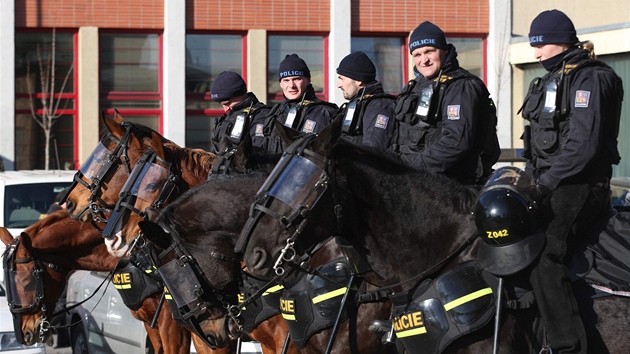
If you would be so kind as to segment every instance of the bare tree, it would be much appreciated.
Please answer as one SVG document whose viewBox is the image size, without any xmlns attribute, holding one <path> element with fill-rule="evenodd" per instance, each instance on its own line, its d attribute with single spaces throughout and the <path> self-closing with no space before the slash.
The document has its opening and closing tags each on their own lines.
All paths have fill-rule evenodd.
<svg viewBox="0 0 630 354">
<path fill-rule="evenodd" d="M 50 163 L 50 149 L 52 134 L 52 127 L 60 116 L 59 109 L 60 104 L 63 100 L 61 96 L 64 92 L 66 85 L 74 67 L 74 63 L 72 63 L 67 72 L 58 93 L 56 95 L 56 72 L 57 68 L 56 63 L 56 31 L 53 27 L 52 34 L 51 48 L 46 58 L 42 58 L 42 51 L 39 44 L 37 46 L 37 58 L 40 76 L 41 92 L 40 97 L 35 97 L 34 90 L 29 79 L 26 80 L 28 88 L 30 109 L 33 120 L 43 129 L 45 138 L 45 169 L 48 170 Z M 35 99 L 39 99 L 42 108 L 40 115 L 35 107 Z M 27 78 L 30 77 L 30 65 L 27 63 Z"/>
</svg>

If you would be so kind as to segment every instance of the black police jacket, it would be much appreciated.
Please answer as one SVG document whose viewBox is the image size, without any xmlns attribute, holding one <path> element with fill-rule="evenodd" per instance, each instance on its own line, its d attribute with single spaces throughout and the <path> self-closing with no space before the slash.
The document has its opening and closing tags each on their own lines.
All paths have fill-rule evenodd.
<svg viewBox="0 0 630 354">
<path fill-rule="evenodd" d="M 339 108 L 336 104 L 324 101 L 316 97 L 313 87 L 309 85 L 301 99 L 295 100 L 286 100 L 273 106 L 265 120 L 263 136 L 256 136 L 254 139 L 256 146 L 261 146 L 271 153 L 279 153 L 283 151 L 285 147 L 274 125 L 274 121 L 297 130 L 304 134 L 316 134 L 331 123 Z M 287 121 L 290 118 L 292 122 Z"/>
<path fill-rule="evenodd" d="M 253 139 L 256 135 L 258 126 L 261 135 L 263 123 L 271 108 L 259 101 L 253 93 L 248 92 L 245 99 L 217 119 L 212 140 L 212 152 L 217 153 L 219 149 L 219 145 L 223 138 L 227 137 L 233 144 L 238 145 L 242 140 L 246 134 L 250 134 Z M 255 142 L 253 140 L 254 146 L 257 146 Z"/>
<path fill-rule="evenodd" d="M 372 147 L 385 152 L 393 142 L 396 132 L 397 122 L 394 118 L 394 111 L 395 97 L 384 93 L 381 82 L 373 81 L 360 90 L 359 92 L 340 108 L 338 115 L 344 116 L 344 122 L 342 130 L 342 136 L 347 139 L 356 144 Z"/>
<path fill-rule="evenodd" d="M 427 170 L 449 176 L 464 184 L 482 183 L 485 177 L 489 176 L 500 154 L 500 149 L 496 132 L 496 109 L 483 82 L 478 78 L 459 66 L 455 47 L 449 44 L 449 51 L 440 75 L 437 79 L 427 80 L 422 75 L 410 81 L 397 98 L 396 105 L 396 118 L 399 122 L 398 140 L 393 148 L 404 162 L 414 168 Z M 423 91 L 432 89 L 433 93 L 431 97 L 423 96 Z M 427 102 L 424 108 L 420 107 L 420 102 Z"/>
<path fill-rule="evenodd" d="M 568 51 L 560 63 L 544 76 L 533 80 L 523 103 L 522 115 L 531 125 L 525 129 L 524 140 L 524 156 L 527 160 L 526 171 L 533 174 L 537 179 L 538 183 L 551 190 L 562 184 L 579 184 L 586 183 L 607 185 L 612 173 L 612 165 L 621 161 L 617 145 L 623 90 L 621 80 L 610 67 L 603 63 L 589 58 L 587 52 L 579 47 Z"/>
</svg>

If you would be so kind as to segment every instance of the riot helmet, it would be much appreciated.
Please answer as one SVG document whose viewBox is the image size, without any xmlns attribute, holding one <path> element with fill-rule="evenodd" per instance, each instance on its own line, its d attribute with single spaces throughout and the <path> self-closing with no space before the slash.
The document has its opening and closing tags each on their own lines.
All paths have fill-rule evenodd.
<svg viewBox="0 0 630 354">
<path fill-rule="evenodd" d="M 536 187 L 531 176 L 515 166 L 505 166 L 495 171 L 479 194 L 474 211 L 476 225 L 482 239 L 479 247 L 478 256 L 481 266 L 490 273 L 501 276 L 513 274 L 523 269 L 533 262 L 543 248 L 545 241 L 545 236 L 537 227 L 535 212 L 536 208 Z"/>
</svg>

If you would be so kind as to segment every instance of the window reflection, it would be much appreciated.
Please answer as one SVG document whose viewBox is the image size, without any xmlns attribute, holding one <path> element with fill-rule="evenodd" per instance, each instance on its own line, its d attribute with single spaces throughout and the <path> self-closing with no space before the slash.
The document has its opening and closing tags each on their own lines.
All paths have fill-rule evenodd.
<svg viewBox="0 0 630 354">
<path fill-rule="evenodd" d="M 403 55 L 407 55 L 403 48 L 406 40 L 402 38 L 374 37 L 352 37 L 351 44 L 351 52 L 362 51 L 372 60 L 376 67 L 377 71 L 377 75 L 376 79 L 382 83 L 384 91 L 393 94 L 398 94 L 406 82 L 403 65 Z"/>
</svg>

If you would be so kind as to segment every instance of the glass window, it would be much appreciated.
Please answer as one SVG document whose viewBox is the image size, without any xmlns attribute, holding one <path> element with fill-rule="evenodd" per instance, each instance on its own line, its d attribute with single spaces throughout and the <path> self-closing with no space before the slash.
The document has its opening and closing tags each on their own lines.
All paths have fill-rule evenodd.
<svg viewBox="0 0 630 354">
<path fill-rule="evenodd" d="M 100 105 L 108 114 L 113 115 L 114 109 L 118 109 L 124 118 L 152 128 L 158 131 L 159 121 L 161 114 L 160 59 L 160 43 L 158 34 L 136 33 L 131 34 L 115 33 L 102 33 L 101 38 L 100 49 L 101 67 L 100 71 L 101 95 Z"/>
<path fill-rule="evenodd" d="M 278 73 L 279 65 L 286 55 L 295 53 L 306 62 L 311 74 L 311 82 L 318 97 L 324 100 L 327 100 L 325 93 L 324 56 L 324 38 L 320 36 L 268 36 L 268 63 L 269 67 L 268 76 L 268 104 L 272 105 L 277 102 L 283 100 L 283 95 L 279 84 Z"/>
<path fill-rule="evenodd" d="M 483 67 L 483 40 L 479 38 L 447 38 L 447 42 L 453 44 L 457 51 L 457 59 L 461 67 L 467 70 L 472 74 L 477 76 L 482 79 L 484 78 Z"/>
<path fill-rule="evenodd" d="M 192 148 L 199 148 L 210 151 L 210 143 L 216 119 L 224 113 L 221 104 L 211 101 L 210 92 L 215 77 L 224 71 L 234 71 L 243 76 L 244 69 L 243 56 L 243 35 L 192 34 L 187 34 L 186 39 L 186 106 L 187 110 L 186 117 L 186 146 Z"/>
<path fill-rule="evenodd" d="M 409 54 L 405 50 L 405 38 L 374 37 L 353 37 L 351 40 L 351 52 L 362 51 L 372 60 L 376 67 L 377 71 L 377 78 L 382 84 L 385 92 L 396 94 L 400 92 L 406 82 L 403 66 L 403 55 Z"/>
<path fill-rule="evenodd" d="M 53 123 L 50 132 L 48 160 L 48 168 L 75 168 L 74 153 L 74 124 L 76 113 L 74 37 L 75 33 L 61 31 L 47 32 L 17 32 L 15 40 L 15 62 L 16 66 L 15 81 L 15 127 L 16 169 L 46 169 L 46 140 L 44 131 L 35 120 L 41 121 L 44 116 L 49 116 Z M 54 90 L 52 99 L 46 94 Z"/>
</svg>

